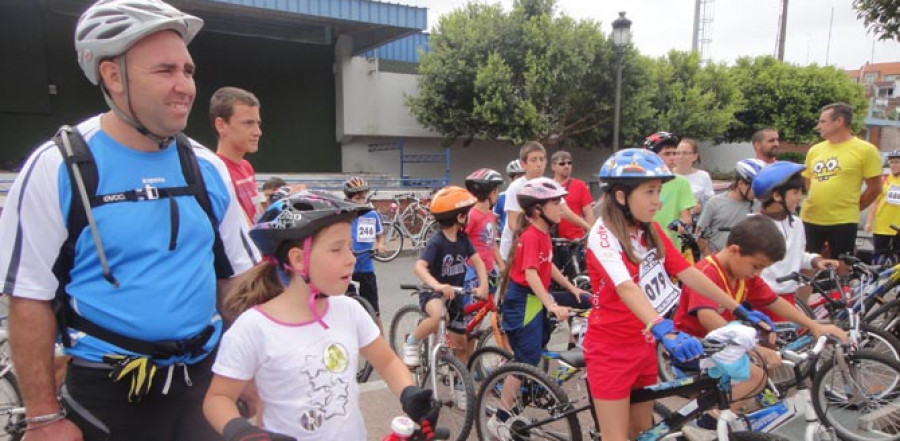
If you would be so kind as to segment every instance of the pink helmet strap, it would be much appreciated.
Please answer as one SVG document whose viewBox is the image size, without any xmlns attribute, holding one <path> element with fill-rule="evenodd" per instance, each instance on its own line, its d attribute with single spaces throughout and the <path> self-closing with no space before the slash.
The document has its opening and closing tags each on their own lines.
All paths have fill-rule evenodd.
<svg viewBox="0 0 900 441">
<path fill-rule="evenodd" d="M 319 290 L 312 284 L 310 276 L 309 267 L 311 262 L 310 257 L 312 241 L 312 236 L 308 236 L 303 243 L 303 268 L 300 274 L 303 279 L 308 286 L 309 290 L 308 304 L 314 320 L 320 324 L 324 329 L 328 329 L 329 327 L 323 320 L 323 316 L 319 312 L 316 306 L 316 300 L 319 296 Z"/>
</svg>

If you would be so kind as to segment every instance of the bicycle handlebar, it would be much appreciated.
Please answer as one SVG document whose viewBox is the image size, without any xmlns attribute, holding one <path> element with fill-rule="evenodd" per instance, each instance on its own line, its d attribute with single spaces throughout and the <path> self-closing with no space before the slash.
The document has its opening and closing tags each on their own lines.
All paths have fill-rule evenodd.
<svg viewBox="0 0 900 441">
<path fill-rule="evenodd" d="M 411 290 L 419 292 L 434 292 L 435 290 L 429 286 L 424 284 L 400 284 L 400 288 L 404 290 Z M 459 295 L 468 294 L 470 293 L 468 289 L 461 287 L 452 287 L 455 293 Z"/>
</svg>

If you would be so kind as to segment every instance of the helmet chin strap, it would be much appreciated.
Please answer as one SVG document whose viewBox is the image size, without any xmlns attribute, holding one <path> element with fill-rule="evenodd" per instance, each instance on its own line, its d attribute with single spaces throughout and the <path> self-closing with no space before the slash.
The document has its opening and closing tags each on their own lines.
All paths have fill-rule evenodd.
<svg viewBox="0 0 900 441">
<path fill-rule="evenodd" d="M 175 136 L 161 137 L 150 132 L 137 118 L 133 108 L 132 109 L 130 98 L 130 93 L 125 55 L 118 57 L 117 62 L 121 76 L 123 87 L 125 91 L 124 97 L 126 102 L 126 105 L 131 114 L 130 115 L 119 108 L 112 99 L 102 81 L 100 81 L 101 90 L 105 101 L 112 111 L 122 120 L 132 127 L 139 133 L 145 136 L 157 144 L 160 150 L 166 148 L 173 140 Z"/>
<path fill-rule="evenodd" d="M 310 259 L 312 240 L 312 236 L 309 236 L 304 239 L 302 250 L 303 250 L 303 268 L 300 272 L 300 275 L 309 288 L 308 305 L 314 320 L 325 329 L 329 329 L 329 326 L 324 322 L 323 317 L 319 312 L 316 306 L 316 299 L 320 296 L 320 292 L 311 281 L 309 270 L 310 264 Z M 324 296 L 327 300 L 327 296 Z"/>
</svg>

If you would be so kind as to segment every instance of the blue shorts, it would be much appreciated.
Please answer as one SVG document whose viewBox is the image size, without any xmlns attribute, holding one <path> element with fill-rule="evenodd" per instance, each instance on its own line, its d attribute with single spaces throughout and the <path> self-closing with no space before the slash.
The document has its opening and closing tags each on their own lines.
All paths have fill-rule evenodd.
<svg viewBox="0 0 900 441">
<path fill-rule="evenodd" d="M 540 362 L 543 349 L 549 339 L 548 327 L 546 323 L 547 319 L 546 311 L 537 296 L 530 292 L 529 288 L 510 281 L 508 290 L 502 306 L 501 315 L 503 328 L 506 332 L 516 361 L 536 366 Z"/>
</svg>

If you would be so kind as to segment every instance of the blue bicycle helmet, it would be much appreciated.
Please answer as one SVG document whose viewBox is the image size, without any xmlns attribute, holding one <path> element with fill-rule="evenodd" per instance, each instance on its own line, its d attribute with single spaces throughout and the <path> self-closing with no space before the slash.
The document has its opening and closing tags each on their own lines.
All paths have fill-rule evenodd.
<svg viewBox="0 0 900 441">
<path fill-rule="evenodd" d="M 759 172 L 765 165 L 760 159 L 744 159 L 737 162 L 735 166 L 736 177 L 750 183 L 752 183 L 757 176 Z"/>
<path fill-rule="evenodd" d="M 598 174 L 604 190 L 609 191 L 617 185 L 626 185 L 633 186 L 648 180 L 660 179 L 664 182 L 674 179 L 675 175 L 670 171 L 661 157 L 649 150 L 641 148 L 628 148 L 616 152 L 605 161 Z"/>
<path fill-rule="evenodd" d="M 752 187 L 755 197 L 760 200 L 766 200 L 770 198 L 774 189 L 784 184 L 790 180 L 792 176 L 805 170 L 804 165 L 786 161 L 779 161 L 766 166 L 761 169 L 752 183 Z"/>
</svg>

